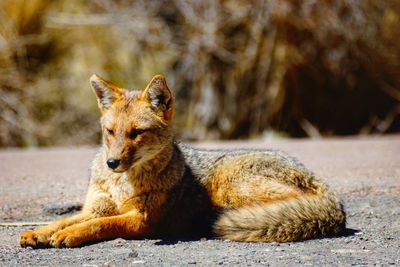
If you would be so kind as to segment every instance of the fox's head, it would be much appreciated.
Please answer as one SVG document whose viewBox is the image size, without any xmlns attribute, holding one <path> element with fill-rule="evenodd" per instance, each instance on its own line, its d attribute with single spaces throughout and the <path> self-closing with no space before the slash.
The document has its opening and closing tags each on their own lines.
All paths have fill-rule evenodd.
<svg viewBox="0 0 400 267">
<path fill-rule="evenodd" d="M 164 77 L 160 75 L 154 77 L 143 91 L 130 90 L 117 87 L 109 82 L 94 74 L 90 79 L 91 86 L 96 94 L 98 99 L 98 104 L 102 114 L 101 119 L 101 123 L 103 134 L 103 139 L 107 152 L 106 165 L 115 172 L 122 172 L 126 171 L 132 167 L 139 165 L 151 159 L 158 154 L 162 152 L 166 145 L 170 145 L 172 138 L 171 120 L 172 120 L 174 105 L 174 99 Z"/>
</svg>

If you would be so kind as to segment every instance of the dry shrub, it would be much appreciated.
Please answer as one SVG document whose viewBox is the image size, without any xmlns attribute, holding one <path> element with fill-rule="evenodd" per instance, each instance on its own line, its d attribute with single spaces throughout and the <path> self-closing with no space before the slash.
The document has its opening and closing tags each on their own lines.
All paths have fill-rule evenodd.
<svg viewBox="0 0 400 267">
<path fill-rule="evenodd" d="M 316 131 L 325 135 L 366 133 L 400 131 L 400 89 L 400 50 L 397 44 L 400 34 L 400 1 L 371 1 L 298 1 L 297 6 L 276 19 L 287 45 L 293 47 L 298 60 L 286 68 L 284 80 L 284 89 L 285 99 L 279 112 L 272 120 L 273 124 L 295 135 L 302 136 Z"/>
<path fill-rule="evenodd" d="M 163 47 L 168 36 L 161 31 L 161 20 L 149 14 L 153 10 L 152 6 L 146 5 L 142 2 L 133 3 L 101 1 L 67 1 L 21 0 L 15 1 L 11 0 L 2 3 L 4 15 L 3 20 L 10 25 L 1 30 L 1 35 L 8 46 L 0 48 L 0 56 L 5 59 L 0 65 L 3 74 L 0 82 L 1 98 L 7 105 L 0 112 L 0 125 L 1 133 L 0 146 L 26 146 L 88 144 L 99 141 L 98 111 L 95 98 L 89 87 L 88 79 L 92 73 L 98 73 L 118 84 L 126 85 L 131 84 L 141 87 L 156 73 L 165 72 L 168 56 Z M 28 6 L 35 7 L 29 12 L 29 16 L 24 13 Z M 23 41 L 27 39 L 31 40 L 29 44 Z M 11 34 L 5 32 L 12 28 Z M 113 10 L 108 14 L 106 10 Z"/>
<path fill-rule="evenodd" d="M 184 40 L 183 55 L 172 68 L 173 75 L 179 78 L 180 85 L 175 88 L 182 90 L 192 89 L 183 94 L 190 108 L 183 125 L 188 127 L 189 137 L 238 138 L 254 136 L 267 129 L 273 129 L 286 132 L 293 136 L 310 136 L 398 131 L 400 127 L 399 107 L 400 95 L 399 65 L 400 49 L 398 45 L 400 26 L 400 4 L 394 1 L 317 1 L 313 0 L 297 1 L 204 1 L 188 4 L 184 1 L 177 2 L 180 17 L 176 22 L 183 30 L 179 38 Z"/>
<path fill-rule="evenodd" d="M 142 88 L 155 73 L 165 73 L 177 98 L 176 123 L 178 134 L 185 139 L 221 138 L 225 139 L 254 137 L 271 130 L 284 132 L 293 136 L 307 136 L 400 131 L 400 77 L 399 72 L 400 4 L 395 1 L 352 1 L 348 0 L 326 1 L 307 0 L 301 1 L 240 1 L 236 0 L 216 1 L 123 1 L 92 0 L 88 1 L 4 0 L 0 5 L 0 146 L 88 144 L 99 141 L 98 116 L 95 99 L 86 81 L 92 73 L 97 73 L 118 84 Z"/>
</svg>

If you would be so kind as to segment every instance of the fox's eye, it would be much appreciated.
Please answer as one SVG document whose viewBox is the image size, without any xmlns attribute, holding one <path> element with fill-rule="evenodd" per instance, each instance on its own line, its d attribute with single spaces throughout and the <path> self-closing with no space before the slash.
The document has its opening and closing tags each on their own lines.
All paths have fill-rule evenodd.
<svg viewBox="0 0 400 267">
<path fill-rule="evenodd" d="M 139 135 L 143 134 L 144 131 L 143 130 L 135 129 L 136 130 L 132 130 L 129 134 L 129 138 L 132 139 L 136 139 Z"/>
<path fill-rule="evenodd" d="M 106 130 L 107 134 L 112 135 L 114 135 L 114 131 L 111 129 L 106 128 Z"/>
</svg>

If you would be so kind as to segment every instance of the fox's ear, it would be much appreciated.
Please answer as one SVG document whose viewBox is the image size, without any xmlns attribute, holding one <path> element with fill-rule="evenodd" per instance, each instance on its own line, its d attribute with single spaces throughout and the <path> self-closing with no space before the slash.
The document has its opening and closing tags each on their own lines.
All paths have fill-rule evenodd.
<svg viewBox="0 0 400 267">
<path fill-rule="evenodd" d="M 174 101 L 173 96 L 170 90 L 167 85 L 165 78 L 161 75 L 156 75 L 151 80 L 142 94 L 142 99 L 150 104 L 151 108 L 159 115 L 163 117 L 165 120 L 169 121 L 172 119 L 174 106 Z"/>
<path fill-rule="evenodd" d="M 118 87 L 103 79 L 94 73 L 90 78 L 90 82 L 91 86 L 95 93 L 98 99 L 99 108 L 103 111 L 103 110 L 107 109 L 111 106 L 113 102 L 124 94 L 124 89 Z"/>
</svg>

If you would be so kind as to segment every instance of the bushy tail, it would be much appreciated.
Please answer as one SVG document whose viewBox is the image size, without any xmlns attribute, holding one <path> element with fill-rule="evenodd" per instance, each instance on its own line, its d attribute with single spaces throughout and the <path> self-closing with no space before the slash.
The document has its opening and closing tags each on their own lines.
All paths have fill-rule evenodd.
<svg viewBox="0 0 400 267">
<path fill-rule="evenodd" d="M 343 210 L 343 206 L 334 194 L 328 192 L 322 195 L 306 195 L 299 197 L 276 202 L 263 204 L 256 206 L 248 206 L 237 209 L 224 211 L 214 225 L 214 232 L 221 238 L 239 241 L 252 242 L 283 242 L 296 241 L 313 238 L 335 235 L 339 233 L 345 229 L 345 214 Z"/>
</svg>

